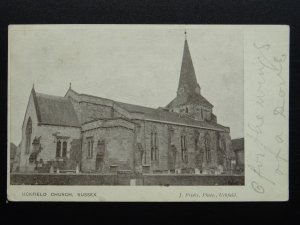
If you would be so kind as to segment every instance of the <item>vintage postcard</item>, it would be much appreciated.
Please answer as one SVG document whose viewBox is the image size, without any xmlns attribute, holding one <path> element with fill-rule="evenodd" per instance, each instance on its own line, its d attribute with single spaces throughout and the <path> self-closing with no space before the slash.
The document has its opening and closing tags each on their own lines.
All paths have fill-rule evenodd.
<svg viewBox="0 0 300 225">
<path fill-rule="evenodd" d="M 289 147 L 288 142 L 289 94 L 289 27 L 282 25 L 239 26 L 234 25 L 10 25 L 8 42 L 8 140 L 7 197 L 9 201 L 214 201 L 287 201 L 289 197 L 288 166 Z"/>
</svg>

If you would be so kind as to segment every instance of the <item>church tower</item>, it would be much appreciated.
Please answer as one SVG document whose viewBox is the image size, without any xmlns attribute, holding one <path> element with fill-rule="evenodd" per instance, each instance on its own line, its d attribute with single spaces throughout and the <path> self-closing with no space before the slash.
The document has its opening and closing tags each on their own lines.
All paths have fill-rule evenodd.
<svg viewBox="0 0 300 225">
<path fill-rule="evenodd" d="M 185 31 L 185 37 L 183 53 L 181 68 L 179 82 L 177 91 L 177 95 L 166 107 L 169 111 L 174 112 L 180 113 L 191 117 L 197 120 L 202 120 L 202 121 L 206 120 L 211 121 L 216 119 L 212 112 L 213 105 L 201 95 L 201 90 L 200 86 L 197 82 L 196 75 L 191 56 Z"/>
</svg>

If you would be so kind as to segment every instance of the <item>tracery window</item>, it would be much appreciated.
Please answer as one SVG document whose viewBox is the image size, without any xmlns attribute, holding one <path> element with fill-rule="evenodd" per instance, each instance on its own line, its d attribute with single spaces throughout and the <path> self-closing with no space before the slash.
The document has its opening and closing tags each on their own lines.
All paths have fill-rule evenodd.
<svg viewBox="0 0 300 225">
<path fill-rule="evenodd" d="M 181 137 L 181 149 L 182 161 L 186 163 L 188 162 L 188 154 L 187 149 L 186 145 L 187 147 L 186 141 L 186 137 L 187 136 L 183 135 Z"/>
<path fill-rule="evenodd" d="M 65 140 L 63 143 L 62 153 L 62 157 L 67 157 L 67 143 Z"/>
<path fill-rule="evenodd" d="M 61 142 L 59 139 L 56 143 L 56 157 L 61 157 Z"/>
<path fill-rule="evenodd" d="M 211 156 L 210 141 L 210 137 L 208 133 L 205 135 L 205 142 L 204 140 L 206 155 L 206 160 L 207 162 L 211 162 Z"/>
<path fill-rule="evenodd" d="M 158 159 L 158 150 L 157 137 L 157 133 L 155 132 L 151 132 L 151 144 L 150 142 L 151 146 L 151 160 L 153 161 L 157 161 Z"/>
<path fill-rule="evenodd" d="M 93 137 L 88 137 L 87 140 L 87 156 L 88 158 L 92 158 L 93 156 L 93 146 L 94 140 L 93 142 Z"/>
</svg>

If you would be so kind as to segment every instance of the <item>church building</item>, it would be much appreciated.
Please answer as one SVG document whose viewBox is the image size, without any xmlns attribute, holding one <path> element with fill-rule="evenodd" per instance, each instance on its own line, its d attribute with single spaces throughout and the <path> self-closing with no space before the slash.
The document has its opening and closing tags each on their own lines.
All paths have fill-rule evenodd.
<svg viewBox="0 0 300 225">
<path fill-rule="evenodd" d="M 71 172 L 84 173 L 113 173 L 117 171 L 129 171 L 143 173 L 185 173 L 208 174 L 226 174 L 232 170 L 235 156 L 231 146 L 230 128 L 217 124 L 217 117 L 213 112 L 213 105 L 201 93 L 201 89 L 197 81 L 195 72 L 187 40 L 185 38 L 179 82 L 176 97 L 163 107 L 153 108 L 130 104 L 94 96 L 79 93 L 70 86 L 64 97 L 54 96 L 36 92 L 33 86 L 29 99 L 22 127 L 22 138 L 19 149 L 19 162 L 18 171 L 33 173 Z"/>
</svg>

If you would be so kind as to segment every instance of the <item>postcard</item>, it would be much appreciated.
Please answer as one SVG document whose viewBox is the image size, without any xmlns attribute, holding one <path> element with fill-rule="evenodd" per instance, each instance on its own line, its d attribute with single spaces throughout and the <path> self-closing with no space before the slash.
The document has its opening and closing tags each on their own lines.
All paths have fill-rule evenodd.
<svg viewBox="0 0 300 225">
<path fill-rule="evenodd" d="M 234 201 L 287 201 L 289 197 L 288 165 L 289 145 L 288 121 L 289 111 L 289 27 L 284 25 L 45 25 L 9 25 L 8 41 L 8 137 L 7 200 L 12 201 L 141 201 L 145 202 Z"/>
</svg>

